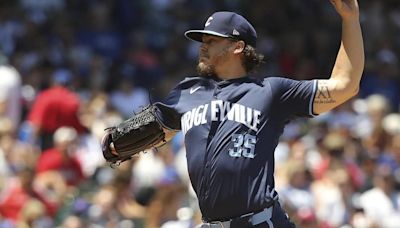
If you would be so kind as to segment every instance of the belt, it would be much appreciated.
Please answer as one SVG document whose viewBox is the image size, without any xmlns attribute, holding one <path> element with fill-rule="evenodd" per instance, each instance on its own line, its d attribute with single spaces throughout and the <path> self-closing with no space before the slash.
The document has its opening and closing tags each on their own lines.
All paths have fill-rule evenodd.
<svg viewBox="0 0 400 228">
<path fill-rule="evenodd" d="M 264 222 L 267 222 L 270 228 L 274 227 L 271 220 L 273 208 L 273 206 L 266 208 L 262 211 L 257 213 L 244 215 L 237 218 L 226 221 L 215 221 L 201 224 L 198 228 L 225 228 L 238 227 L 242 227 L 255 226 Z"/>
</svg>

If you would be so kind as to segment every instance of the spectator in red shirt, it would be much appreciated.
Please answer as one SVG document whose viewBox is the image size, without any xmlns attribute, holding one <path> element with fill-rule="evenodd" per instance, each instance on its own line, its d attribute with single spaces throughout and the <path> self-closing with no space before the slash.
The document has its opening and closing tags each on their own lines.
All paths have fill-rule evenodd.
<svg viewBox="0 0 400 228">
<path fill-rule="evenodd" d="M 36 99 L 29 114 L 28 119 L 29 123 L 33 126 L 34 138 L 39 137 L 41 146 L 43 150 L 52 147 L 52 136 L 57 129 L 63 126 L 73 127 L 79 134 L 85 131 L 85 127 L 79 122 L 78 113 L 80 106 L 80 101 L 78 96 L 67 87 L 72 78 L 71 71 L 60 69 L 54 72 L 52 76 L 52 86 L 39 94 Z"/>
<path fill-rule="evenodd" d="M 84 178 L 82 167 L 79 161 L 74 154 L 76 147 L 76 141 L 78 137 L 76 130 L 70 127 L 61 127 L 55 132 L 54 137 L 54 147 L 44 151 L 39 158 L 37 164 L 36 169 L 37 173 L 41 173 L 47 171 L 57 171 L 64 177 L 66 182 L 68 185 L 77 186 Z"/>
<path fill-rule="evenodd" d="M 8 179 L 6 184 L 0 196 L 0 217 L 9 220 L 14 224 L 21 221 L 21 217 L 24 209 L 28 203 L 34 201 L 38 200 L 43 205 L 46 210 L 47 215 L 54 216 L 57 210 L 58 205 L 50 202 L 42 196 L 39 193 L 34 187 L 34 170 L 27 166 L 25 167 L 20 167 L 20 169 L 16 170 L 16 175 Z"/>
<path fill-rule="evenodd" d="M 24 168 L 20 170 L 19 169 L 15 177 L 8 179 L 7 184 L 0 198 L 0 216 L 13 221 L 18 221 L 18 216 L 25 203 L 34 197 L 34 193 L 31 187 L 32 185 L 33 173 L 28 168 Z"/>
</svg>

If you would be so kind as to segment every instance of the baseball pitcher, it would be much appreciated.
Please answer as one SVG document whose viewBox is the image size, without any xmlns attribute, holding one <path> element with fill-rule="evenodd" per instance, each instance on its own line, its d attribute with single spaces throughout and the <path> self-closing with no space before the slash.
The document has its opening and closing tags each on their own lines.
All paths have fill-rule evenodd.
<svg viewBox="0 0 400 228">
<path fill-rule="evenodd" d="M 232 12 L 216 12 L 206 19 L 204 29 L 186 31 L 185 36 L 189 39 L 200 42 L 198 65 L 198 76 L 185 78 L 172 90 L 164 101 L 153 104 L 116 127 L 108 129 L 103 139 L 103 154 L 107 160 L 114 163 L 124 161 L 140 151 L 161 145 L 177 131 L 184 132 L 188 167 L 191 182 L 198 198 L 203 220 L 201 227 L 226 228 L 263 227 L 295 227 L 279 204 L 278 194 L 274 189 L 274 151 L 286 123 L 295 117 L 312 117 L 332 109 L 357 94 L 364 65 L 364 53 L 362 36 L 359 19 L 359 9 L 357 0 L 330 0 L 342 19 L 342 36 L 341 43 L 330 78 L 300 81 L 280 77 L 252 78 L 249 73 L 262 62 L 263 56 L 257 53 L 257 34 L 253 26 L 242 16 Z"/>
</svg>

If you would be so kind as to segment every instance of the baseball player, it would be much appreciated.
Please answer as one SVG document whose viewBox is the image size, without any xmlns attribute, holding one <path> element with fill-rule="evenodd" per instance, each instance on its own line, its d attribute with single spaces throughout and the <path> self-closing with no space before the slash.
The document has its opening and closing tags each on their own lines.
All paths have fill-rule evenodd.
<svg viewBox="0 0 400 228">
<path fill-rule="evenodd" d="M 278 203 L 278 195 L 274 188 L 274 151 L 286 123 L 296 117 L 311 117 L 330 110 L 357 94 L 364 65 L 363 43 L 359 19 L 359 10 L 357 0 L 330 0 L 342 19 L 342 40 L 330 79 L 299 81 L 277 77 L 269 77 L 262 79 L 251 78 L 249 74 L 262 60 L 262 56 L 256 53 L 257 37 L 255 29 L 244 17 L 232 12 L 216 12 L 207 19 L 203 30 L 190 30 L 185 33 L 185 37 L 202 43 L 199 51 L 198 76 L 186 78 L 173 89 L 164 101 L 154 104 L 157 108 L 155 113 L 162 126 L 166 140 L 175 132 L 180 130 L 184 133 L 189 175 L 198 198 L 203 220 L 201 227 L 229 228 L 258 227 L 295 227 Z M 118 147 L 111 153 L 118 156 Z M 103 144 L 109 145 L 111 141 L 103 140 Z"/>
</svg>

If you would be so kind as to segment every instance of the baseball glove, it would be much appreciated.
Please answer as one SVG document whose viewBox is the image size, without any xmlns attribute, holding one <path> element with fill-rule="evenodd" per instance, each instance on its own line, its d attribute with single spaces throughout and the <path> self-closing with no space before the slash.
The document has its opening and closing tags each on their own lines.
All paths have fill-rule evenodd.
<svg viewBox="0 0 400 228">
<path fill-rule="evenodd" d="M 135 114 L 130 118 L 124 121 L 115 127 L 107 128 L 101 143 L 104 158 L 113 165 L 123 162 L 132 158 L 132 156 L 151 148 L 161 146 L 166 142 L 162 124 L 156 116 L 157 107 L 153 105 L 149 105 L 139 112 Z M 112 143 L 115 150 L 113 150 L 109 147 Z"/>
</svg>

